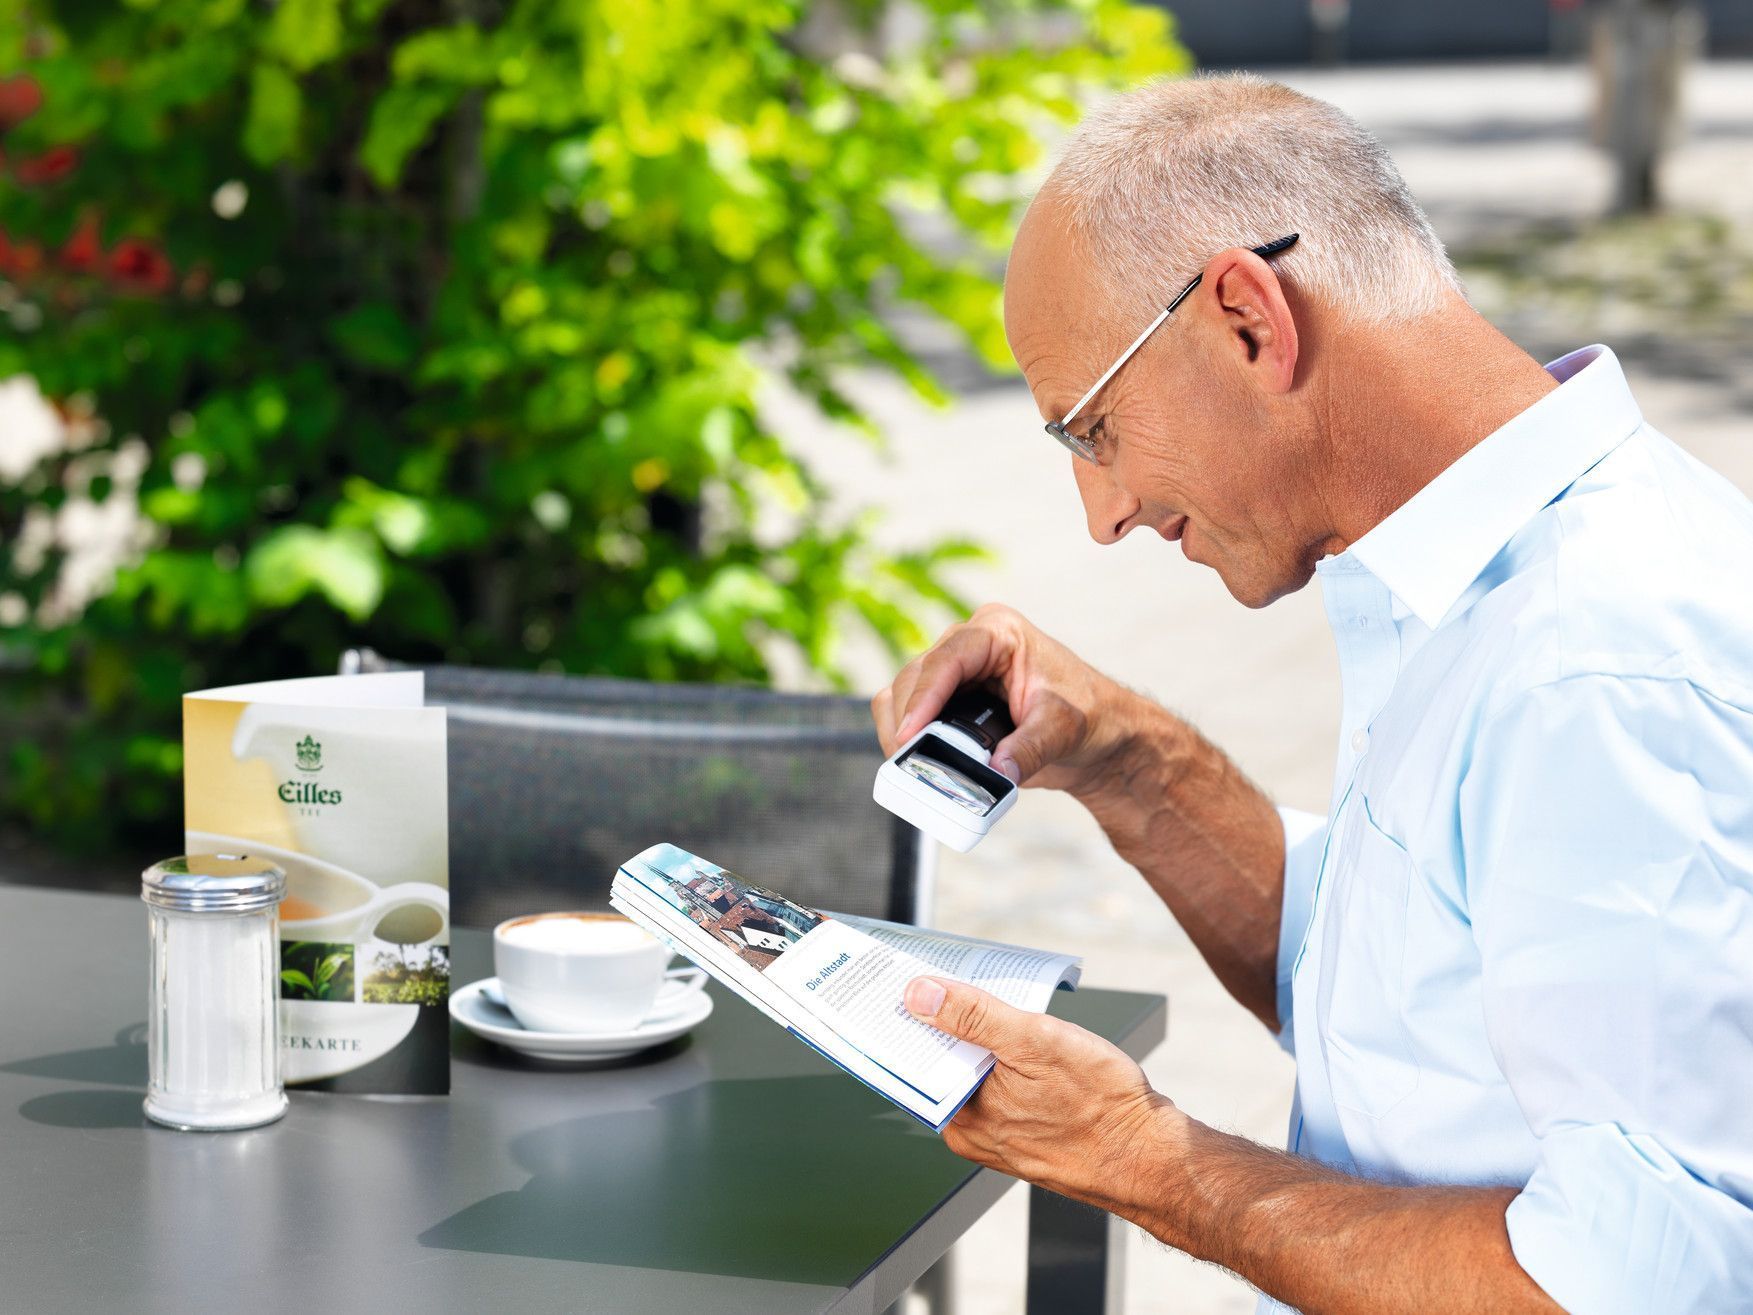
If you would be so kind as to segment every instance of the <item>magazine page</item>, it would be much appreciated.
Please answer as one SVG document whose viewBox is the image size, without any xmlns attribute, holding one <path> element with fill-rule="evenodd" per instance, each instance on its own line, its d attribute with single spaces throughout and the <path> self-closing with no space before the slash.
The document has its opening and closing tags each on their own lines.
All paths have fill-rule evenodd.
<svg viewBox="0 0 1753 1315">
<path fill-rule="evenodd" d="M 449 1091 L 449 874 L 446 713 L 423 705 L 423 675 L 411 672 L 291 679 L 189 693 L 183 699 L 185 848 L 189 853 L 246 852 L 273 861 L 287 873 L 287 894 L 279 909 L 281 1059 L 286 1084 L 331 1091 L 435 1094 Z"/>
<path fill-rule="evenodd" d="M 1010 1004 L 1034 1012 L 1045 1012 L 1055 989 L 1074 989 L 1081 976 L 1081 961 L 1075 957 L 853 915 L 833 913 L 828 915 L 879 941 L 897 947 L 930 966 L 932 971 L 978 986 Z"/>
<path fill-rule="evenodd" d="M 612 887 L 611 905 L 662 939 L 822 1055 L 938 1132 L 972 1093 L 991 1066 L 991 1058 L 982 1050 L 983 1060 L 946 1089 L 932 1094 L 875 1060 L 838 1033 L 829 1021 L 801 1003 L 720 939 L 703 932 L 699 926 L 682 915 L 672 899 L 655 894 L 653 883 L 665 880 L 661 872 L 635 859 L 621 869 Z"/>
<path fill-rule="evenodd" d="M 932 967 L 895 946 L 879 942 L 842 922 L 806 908 L 674 846 L 659 845 L 623 865 L 622 875 L 687 919 L 695 932 L 671 936 L 672 943 L 709 970 L 736 984 L 826 1053 L 822 1038 L 841 1041 L 910 1088 L 932 1106 L 959 1104 L 991 1063 L 989 1052 L 922 1024 L 907 1011 L 902 999 L 907 982 Z M 695 952 L 709 945 L 710 956 Z"/>
<path fill-rule="evenodd" d="M 746 966 L 720 958 L 722 951 L 710 942 L 684 936 L 671 941 L 672 945 L 741 997 L 755 1005 L 804 1044 L 935 1131 L 939 1131 L 972 1094 L 991 1067 L 990 1057 L 960 1086 L 935 1100 L 859 1051 L 824 1022 L 779 992 L 756 981 L 739 980 L 739 973 L 750 973 Z M 657 912 L 649 901 L 631 892 L 629 881 L 610 902 L 628 916 L 658 934 L 667 914 Z"/>
</svg>

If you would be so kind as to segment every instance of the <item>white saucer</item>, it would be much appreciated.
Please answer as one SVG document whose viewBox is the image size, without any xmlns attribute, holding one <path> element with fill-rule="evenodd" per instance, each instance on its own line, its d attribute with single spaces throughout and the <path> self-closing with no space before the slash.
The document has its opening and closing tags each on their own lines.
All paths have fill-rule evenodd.
<svg viewBox="0 0 1753 1315">
<path fill-rule="evenodd" d="M 450 995 L 449 1012 L 456 1021 L 476 1035 L 531 1058 L 552 1062 L 606 1061 L 625 1057 L 680 1037 L 710 1016 L 714 1002 L 704 990 L 688 988 L 685 981 L 673 981 L 661 991 L 651 1015 L 635 1027 L 606 1032 L 586 1033 L 543 1032 L 526 1029 L 505 1006 L 497 977 L 488 977 L 459 988 Z"/>
</svg>

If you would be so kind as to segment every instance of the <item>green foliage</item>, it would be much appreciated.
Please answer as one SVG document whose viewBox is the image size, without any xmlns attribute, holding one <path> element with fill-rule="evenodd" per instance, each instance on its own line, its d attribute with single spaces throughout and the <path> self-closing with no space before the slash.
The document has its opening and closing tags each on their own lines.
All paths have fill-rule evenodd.
<svg viewBox="0 0 1753 1315">
<path fill-rule="evenodd" d="M 397 982 L 369 980 L 364 988 L 364 1002 L 388 1004 L 399 1003 L 432 1006 L 445 1005 L 448 1000 L 449 984 L 447 979 L 411 977 Z"/>
<path fill-rule="evenodd" d="M 447 1004 L 450 984 L 448 949 L 443 946 L 404 947 L 398 952 L 379 952 L 375 957 L 373 970 L 366 976 L 360 996 L 365 1003 L 407 1003 L 434 1006 Z"/>
<path fill-rule="evenodd" d="M 764 379 L 778 374 L 856 431 L 872 428 L 834 381 L 847 367 L 884 367 L 933 399 L 940 389 L 896 335 L 889 311 L 910 303 L 957 327 L 994 367 L 1007 363 L 991 267 L 1015 220 L 1020 175 L 1037 164 L 1044 130 L 1073 119 L 1088 93 L 1185 67 L 1162 13 L 1112 0 L 929 0 L 918 41 L 885 60 L 839 50 L 873 45 L 880 6 L 849 0 L 830 11 L 795 0 L 288 0 L 266 7 L 225 0 L 0 0 L 0 79 L 24 70 L 42 101 L 0 125 L 0 310 L 17 330 L 0 339 L 0 379 L 22 373 L 85 418 L 80 452 L 57 454 L 0 496 L 0 603 L 0 653 L 11 742 L 0 765 L 0 810 L 86 839 L 176 816 L 179 693 L 206 684 L 331 670 L 342 648 L 365 643 L 395 656 L 687 680 L 765 680 L 774 644 L 794 644 L 827 679 L 843 681 L 838 639 L 853 619 L 899 652 L 923 644 L 922 611 L 960 607 L 941 570 L 978 550 L 957 540 L 896 557 L 873 550 L 863 521 L 834 521 L 801 453 L 783 447 L 758 405 Z M 142 452 L 143 548 L 106 593 L 75 616 L 60 602 L 62 554 L 18 550 L 26 516 L 112 495 L 130 451 Z"/>
</svg>

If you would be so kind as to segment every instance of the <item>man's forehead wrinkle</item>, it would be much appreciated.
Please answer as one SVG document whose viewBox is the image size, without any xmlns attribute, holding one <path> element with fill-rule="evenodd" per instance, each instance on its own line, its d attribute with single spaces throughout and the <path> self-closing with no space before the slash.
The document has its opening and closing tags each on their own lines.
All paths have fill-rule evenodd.
<svg viewBox="0 0 1753 1315">
<path fill-rule="evenodd" d="M 1094 382 L 1103 367 L 1092 359 L 1084 329 L 1088 318 L 1088 307 L 1079 307 L 1062 286 L 1049 279 L 1007 287 L 1006 327 L 1013 353 L 1037 400 L 1048 406 L 1059 393 L 1068 390 L 1073 401 Z"/>
<path fill-rule="evenodd" d="M 1084 356 L 1065 340 L 1048 337 L 1025 345 L 1016 353 L 1019 366 L 1041 410 L 1055 421 L 1063 416 L 1096 378 Z"/>
</svg>

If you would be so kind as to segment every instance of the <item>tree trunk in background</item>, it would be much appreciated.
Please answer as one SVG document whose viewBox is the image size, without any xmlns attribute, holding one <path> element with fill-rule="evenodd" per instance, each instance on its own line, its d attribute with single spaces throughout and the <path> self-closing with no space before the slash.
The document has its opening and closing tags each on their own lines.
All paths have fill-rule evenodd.
<svg viewBox="0 0 1753 1315">
<path fill-rule="evenodd" d="M 1615 214 L 1646 213 L 1660 208 L 1659 171 L 1661 153 L 1676 135 L 1681 84 L 1685 64 L 1702 46 L 1702 18 L 1697 8 L 1686 0 L 1600 0 L 1595 19 L 1593 60 L 1596 78 L 1596 141 L 1611 153 L 1616 171 L 1611 211 Z"/>
</svg>

